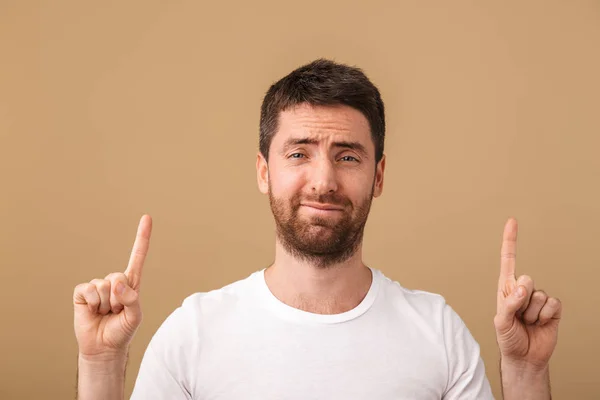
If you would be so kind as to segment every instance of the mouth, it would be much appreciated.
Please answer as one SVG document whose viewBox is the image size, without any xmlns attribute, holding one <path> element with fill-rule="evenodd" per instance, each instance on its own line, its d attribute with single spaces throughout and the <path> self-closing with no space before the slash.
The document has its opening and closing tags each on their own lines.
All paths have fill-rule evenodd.
<svg viewBox="0 0 600 400">
<path fill-rule="evenodd" d="M 301 203 L 301 206 L 309 208 L 315 210 L 323 212 L 336 212 L 343 211 L 342 207 L 330 204 L 318 203 L 310 203 L 306 202 L 308 203 Z"/>
</svg>

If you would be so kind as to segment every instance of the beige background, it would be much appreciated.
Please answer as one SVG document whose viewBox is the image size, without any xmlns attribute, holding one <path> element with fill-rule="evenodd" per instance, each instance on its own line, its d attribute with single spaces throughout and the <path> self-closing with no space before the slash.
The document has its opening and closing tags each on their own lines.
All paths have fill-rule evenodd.
<svg viewBox="0 0 600 400">
<path fill-rule="evenodd" d="M 126 394 L 130 394 L 144 349 L 160 323 L 191 293 L 219 288 L 271 263 L 273 252 L 273 224 L 267 200 L 257 191 L 254 167 L 260 102 L 269 85 L 301 64 L 323 56 L 362 67 L 381 90 L 386 106 L 388 125 L 385 195 L 375 201 L 365 237 L 365 261 L 407 287 L 442 293 L 465 320 L 480 346 L 496 396 L 500 392 L 493 321 L 501 232 L 509 214 L 520 221 L 518 272 L 532 275 L 537 285 L 563 301 L 565 313 L 551 370 L 555 399 L 600 399 L 598 292 L 600 257 L 600 1 L 301 1 L 206 2 L 196 1 L 0 1 L 0 6 L 0 276 L 2 283 L 0 346 L 0 399 L 73 398 L 77 350 L 72 325 L 72 291 L 75 285 L 125 268 L 139 218 L 145 212 L 154 217 L 154 231 L 142 289 L 145 318 L 132 347 Z"/>
</svg>

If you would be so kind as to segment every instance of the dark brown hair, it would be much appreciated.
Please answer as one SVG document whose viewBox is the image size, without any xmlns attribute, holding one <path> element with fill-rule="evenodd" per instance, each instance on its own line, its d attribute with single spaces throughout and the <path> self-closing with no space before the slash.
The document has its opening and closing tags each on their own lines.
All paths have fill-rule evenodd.
<svg viewBox="0 0 600 400">
<path fill-rule="evenodd" d="M 377 87 L 371 82 L 360 68 L 351 66 L 320 58 L 296 69 L 272 85 L 266 93 L 261 107 L 259 149 L 268 162 L 270 144 L 278 128 L 278 120 L 280 112 L 299 104 L 306 103 L 313 105 L 345 105 L 355 108 L 365 116 L 369 123 L 374 144 L 376 163 L 382 159 L 384 149 L 385 125 L 384 105 Z"/>
</svg>

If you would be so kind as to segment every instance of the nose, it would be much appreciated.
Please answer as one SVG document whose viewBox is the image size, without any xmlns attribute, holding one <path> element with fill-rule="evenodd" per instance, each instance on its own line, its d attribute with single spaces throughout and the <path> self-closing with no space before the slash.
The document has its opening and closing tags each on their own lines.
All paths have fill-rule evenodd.
<svg viewBox="0 0 600 400">
<path fill-rule="evenodd" d="M 311 180 L 312 192 L 317 195 L 324 195 L 333 193 L 338 190 L 335 167 L 332 164 L 330 160 L 325 159 L 315 164 L 312 173 Z"/>
</svg>

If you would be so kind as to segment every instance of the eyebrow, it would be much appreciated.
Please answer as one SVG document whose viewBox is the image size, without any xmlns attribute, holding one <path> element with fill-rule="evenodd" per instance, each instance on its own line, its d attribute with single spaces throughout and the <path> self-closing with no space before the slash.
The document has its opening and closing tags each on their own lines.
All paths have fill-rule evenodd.
<svg viewBox="0 0 600 400">
<path fill-rule="evenodd" d="M 333 143 L 333 147 L 339 147 L 354 150 L 360 153 L 364 156 L 367 156 L 367 152 L 365 147 L 361 143 L 357 142 L 345 141 L 337 141 Z M 291 147 L 298 145 L 316 145 L 320 142 L 316 139 L 310 138 L 290 138 L 285 142 L 283 147 L 284 151 L 288 150 Z"/>
</svg>

